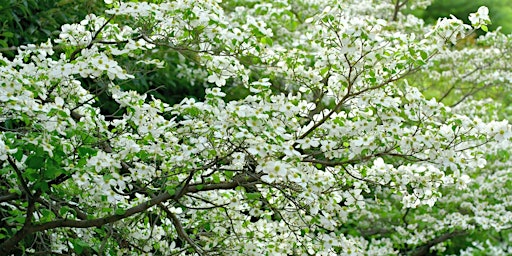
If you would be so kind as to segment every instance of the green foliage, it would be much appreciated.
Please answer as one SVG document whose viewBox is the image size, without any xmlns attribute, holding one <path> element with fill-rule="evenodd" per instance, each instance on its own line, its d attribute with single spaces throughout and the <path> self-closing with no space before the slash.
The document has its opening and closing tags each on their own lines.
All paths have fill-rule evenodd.
<svg viewBox="0 0 512 256">
<path fill-rule="evenodd" d="M 512 33 L 512 0 L 480 0 L 476 1 L 472 0 L 453 0 L 449 1 L 441 0 L 435 0 L 427 9 L 422 12 L 421 17 L 424 18 L 427 23 L 435 23 L 439 17 L 447 17 L 452 14 L 469 24 L 468 17 L 469 13 L 475 12 L 479 6 L 486 6 L 489 8 L 492 24 L 487 27 L 491 31 L 495 30 L 499 27 L 502 27 L 502 33 Z M 486 28 L 482 28 L 483 31 Z"/>
<path fill-rule="evenodd" d="M 146 65 L 135 65 L 132 60 L 126 58 L 124 62 L 121 58 L 122 65 L 134 71 L 135 78 L 128 83 L 124 83 L 120 86 L 125 90 L 133 90 L 142 93 L 147 93 L 171 105 L 178 104 L 184 97 L 191 97 L 200 100 L 204 99 L 204 84 L 200 81 L 191 81 L 181 75 L 177 65 L 185 63 L 188 65 L 195 65 L 194 60 L 186 57 L 182 54 L 175 51 L 166 50 L 165 47 L 158 47 L 159 50 L 152 53 L 147 53 L 141 56 L 141 59 L 154 59 L 156 58 L 164 60 L 167 64 L 162 68 L 157 68 Z"/>
<path fill-rule="evenodd" d="M 0 0 L 0 17 L 2 17 L 0 25 L 0 48 L 23 45 L 40 43 L 56 36 L 61 25 L 81 21 L 88 13 L 97 13 L 102 11 L 104 7 L 101 1 L 73 0 Z M 6 54 L 12 56 L 13 52 L 6 52 Z"/>
</svg>

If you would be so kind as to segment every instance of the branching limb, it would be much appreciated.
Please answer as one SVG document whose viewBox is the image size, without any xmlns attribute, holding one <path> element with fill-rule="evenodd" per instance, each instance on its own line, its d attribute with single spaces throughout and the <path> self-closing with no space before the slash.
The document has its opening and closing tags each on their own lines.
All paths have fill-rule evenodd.
<svg viewBox="0 0 512 256">
<path fill-rule="evenodd" d="M 204 250 L 193 241 L 186 233 L 180 221 L 174 213 L 173 213 L 166 207 L 161 203 L 160 204 L 159 202 L 158 207 L 164 211 L 173 224 L 177 232 L 179 237 L 188 243 L 194 250 L 197 254 L 201 255 L 205 255 Z"/>
<path fill-rule="evenodd" d="M 421 256 L 428 255 L 430 248 L 438 244 L 458 236 L 463 236 L 467 234 L 467 231 L 457 230 L 459 231 L 455 231 L 448 233 L 444 234 L 436 238 L 435 238 L 428 242 L 424 245 L 417 248 L 410 254 L 413 256 Z"/>
<path fill-rule="evenodd" d="M 10 194 L 0 195 L 0 203 L 5 202 L 6 202 L 18 199 L 20 198 L 20 195 L 19 195 L 15 193 L 8 193 Z"/>
<path fill-rule="evenodd" d="M 14 161 L 9 155 L 7 159 L 9 163 L 14 170 L 15 171 L 20 183 L 23 190 L 29 198 L 33 198 L 33 196 L 29 188 L 28 187 L 27 183 L 23 177 L 21 172 Z"/>
</svg>

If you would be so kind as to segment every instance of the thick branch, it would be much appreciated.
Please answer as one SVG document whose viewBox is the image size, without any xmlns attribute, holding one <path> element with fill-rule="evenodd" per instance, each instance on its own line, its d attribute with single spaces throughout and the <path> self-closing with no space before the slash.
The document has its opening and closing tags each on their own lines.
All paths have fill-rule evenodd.
<svg viewBox="0 0 512 256">
<path fill-rule="evenodd" d="M 14 169 L 16 173 L 23 190 L 27 195 L 30 199 L 31 198 L 33 197 L 30 190 L 27 185 L 27 183 L 23 177 L 21 172 L 18 168 L 16 164 L 13 159 L 12 159 L 9 155 L 7 159 L 12 168 Z"/>
<path fill-rule="evenodd" d="M 162 204 L 161 203 L 157 205 L 165 212 L 167 216 L 171 221 L 176 229 L 177 232 L 180 238 L 186 241 L 194 250 L 194 251 L 200 255 L 203 255 L 203 251 L 186 233 L 180 221 L 177 216 L 173 213 L 166 207 Z"/>
<path fill-rule="evenodd" d="M 27 235 L 37 232 L 53 229 L 66 227 L 75 228 L 83 228 L 98 227 L 124 219 L 146 210 L 156 205 L 171 199 L 178 200 L 177 196 L 172 197 L 169 193 L 165 192 L 157 196 L 146 202 L 128 209 L 122 214 L 111 215 L 107 217 L 87 220 L 77 220 L 61 219 L 37 225 L 27 225 L 21 230 L 24 232 L 19 232 L 14 236 L 0 244 L 0 255 L 8 254 L 18 242 L 22 240 Z M 178 193 L 175 195 L 180 195 L 182 196 L 188 193 L 196 193 L 202 191 L 235 189 L 238 186 L 258 181 L 262 174 L 256 174 L 252 176 L 246 175 L 245 177 L 234 179 L 229 182 L 215 184 L 193 183 L 183 188 L 184 193 Z"/>
<path fill-rule="evenodd" d="M 3 202 L 7 202 L 13 200 L 19 199 L 21 196 L 15 193 L 8 193 L 10 194 L 2 195 L 0 197 L 0 203 Z"/>
<path fill-rule="evenodd" d="M 186 186 L 185 191 L 184 195 L 188 193 L 196 193 L 201 191 L 218 190 L 222 190 L 233 189 L 239 186 L 252 183 L 259 180 L 259 178 L 263 175 L 261 174 L 255 174 L 253 175 L 239 175 L 241 176 L 234 177 L 233 181 L 229 182 L 220 183 L 214 184 L 203 184 L 205 183 L 197 184 L 190 184 L 187 188 Z"/>
<path fill-rule="evenodd" d="M 414 251 L 413 251 L 411 255 L 414 256 L 420 256 L 427 255 L 429 252 L 430 248 L 438 244 L 455 237 L 464 235 L 468 232 L 464 231 L 462 231 L 458 230 L 460 231 L 455 231 L 448 233 L 442 235 L 426 243 L 425 245 L 421 246 Z"/>
<path fill-rule="evenodd" d="M 172 198 L 167 192 L 163 193 L 154 197 L 150 200 L 146 202 L 136 206 L 128 209 L 122 214 L 117 214 L 102 218 L 87 220 L 80 221 L 74 220 L 62 219 L 41 224 L 33 226 L 30 230 L 31 232 L 35 232 L 58 228 L 64 227 L 83 228 L 96 227 L 100 227 L 106 224 L 115 222 L 131 216 L 144 211 L 159 203 L 163 202 Z"/>
<path fill-rule="evenodd" d="M 35 205 L 35 199 L 39 198 L 41 192 L 36 192 L 34 195 L 28 198 L 28 205 L 25 216 L 25 221 L 23 227 L 15 233 L 12 237 L 0 244 L 0 255 L 7 255 L 11 251 L 12 251 L 17 244 L 29 234 L 31 233 L 32 222 L 36 208 Z"/>
<path fill-rule="evenodd" d="M 397 21 L 399 11 L 408 1 L 409 0 L 405 0 L 402 2 L 399 1 L 401 0 L 396 0 L 394 8 L 394 12 L 392 17 L 392 21 Z"/>
</svg>

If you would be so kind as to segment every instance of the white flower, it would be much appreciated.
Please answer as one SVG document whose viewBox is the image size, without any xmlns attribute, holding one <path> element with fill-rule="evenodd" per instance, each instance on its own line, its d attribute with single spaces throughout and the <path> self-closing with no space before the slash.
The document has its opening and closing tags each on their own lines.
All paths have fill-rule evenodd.
<svg viewBox="0 0 512 256">
<path fill-rule="evenodd" d="M 60 97 L 55 97 L 55 102 L 56 106 L 61 107 L 63 107 L 64 103 L 64 100 Z"/>
<path fill-rule="evenodd" d="M 476 13 L 471 13 L 468 18 L 469 18 L 473 27 L 478 28 L 482 26 L 483 25 L 490 24 L 489 11 L 487 7 L 483 6 L 481 6 Z"/>
<path fill-rule="evenodd" d="M 468 175 L 464 174 L 458 179 L 457 178 L 456 185 L 457 189 L 464 189 L 468 187 L 466 186 L 470 183 L 471 179 Z"/>
<path fill-rule="evenodd" d="M 208 82 L 210 83 L 214 83 L 218 86 L 224 86 L 226 84 L 226 80 L 225 77 L 216 73 L 214 73 L 209 76 L 208 77 Z"/>
<path fill-rule="evenodd" d="M 5 144 L 1 136 L 0 139 L 0 160 L 3 161 L 7 160 L 7 154 L 13 154 L 17 152 L 17 149 L 8 149 L 10 148 L 6 145 Z"/>
<path fill-rule="evenodd" d="M 301 147 L 303 149 L 308 149 L 311 147 L 318 147 L 320 143 L 319 142 L 317 139 L 314 139 L 307 137 L 306 138 L 297 140 L 296 142 L 300 148 Z"/>
<path fill-rule="evenodd" d="M 281 179 L 285 177 L 288 171 L 289 166 L 283 162 L 281 161 L 272 161 L 264 163 L 262 165 L 258 166 L 257 170 L 267 174 L 268 175 L 262 176 L 262 180 L 266 182 L 271 183 L 277 180 Z"/>
<path fill-rule="evenodd" d="M 225 93 L 220 90 L 222 89 L 215 87 L 217 88 L 207 89 L 206 89 L 205 93 L 208 95 L 212 95 L 218 97 L 223 97 L 227 95 Z"/>
</svg>

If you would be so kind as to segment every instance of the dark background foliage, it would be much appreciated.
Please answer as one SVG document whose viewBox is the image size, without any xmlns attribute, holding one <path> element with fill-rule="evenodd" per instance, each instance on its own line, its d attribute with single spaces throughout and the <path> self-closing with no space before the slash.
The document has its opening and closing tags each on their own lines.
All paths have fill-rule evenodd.
<svg viewBox="0 0 512 256">
<path fill-rule="evenodd" d="M 63 24 L 77 22 L 84 18 L 89 13 L 102 11 L 104 7 L 103 1 L 74 0 L 0 0 L 0 32 L 0 47 L 5 48 L 12 46 L 18 46 L 32 43 L 35 44 L 46 41 L 47 39 L 58 35 L 58 31 Z M 8 56 L 14 53 L 7 51 L 4 53 Z"/>
<path fill-rule="evenodd" d="M 9 58 L 14 57 L 16 47 L 22 45 L 43 43 L 50 38 L 57 38 L 61 25 L 80 22 L 88 13 L 101 14 L 105 8 L 103 1 L 73 0 L 0 0 L 0 53 Z M 200 99 L 204 98 L 204 87 L 200 85 L 194 85 L 185 79 L 179 78 L 175 65 L 180 62 L 178 53 L 172 52 L 161 56 L 161 50 L 158 56 L 153 56 L 166 61 L 167 65 L 162 69 L 153 69 L 134 67 L 131 59 L 121 64 L 129 69 L 136 78 L 128 82 L 122 81 L 121 86 L 127 90 L 135 90 L 141 93 L 148 93 L 172 105 L 179 102 L 186 97 Z M 81 81 L 86 89 L 87 87 L 91 92 L 98 91 L 98 105 L 101 105 L 102 110 L 109 114 L 116 113 L 117 105 L 101 90 L 97 90 L 102 81 L 94 81 L 85 79 Z M 140 59 L 147 59 L 152 57 L 146 56 Z"/>
<path fill-rule="evenodd" d="M 474 12 L 481 6 L 488 6 L 492 23 L 489 27 L 490 30 L 494 30 L 501 26 L 503 33 L 512 33 L 512 0 L 452 0 L 448 1 L 444 0 L 435 0 L 427 9 L 419 15 L 428 23 L 435 23 L 439 17 L 447 17 L 451 14 L 455 15 L 458 18 L 464 20 L 469 25 L 468 14 Z"/>
</svg>

